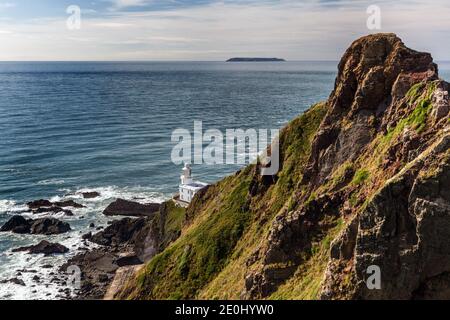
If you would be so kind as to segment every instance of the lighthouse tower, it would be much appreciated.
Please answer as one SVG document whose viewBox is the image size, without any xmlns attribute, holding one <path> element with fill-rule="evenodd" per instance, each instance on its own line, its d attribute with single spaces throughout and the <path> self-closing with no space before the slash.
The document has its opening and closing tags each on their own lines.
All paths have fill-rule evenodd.
<svg viewBox="0 0 450 320">
<path fill-rule="evenodd" d="M 181 185 L 189 185 L 193 183 L 192 176 L 192 170 L 189 164 L 185 164 L 184 168 L 182 170 L 183 174 L 181 176 Z"/>
<path fill-rule="evenodd" d="M 182 170 L 182 174 L 180 178 L 181 179 L 181 183 L 179 187 L 179 200 L 185 204 L 189 204 L 195 196 L 197 192 L 209 185 L 205 183 L 193 180 L 192 175 L 192 170 L 189 164 L 185 164 L 184 168 Z"/>
</svg>

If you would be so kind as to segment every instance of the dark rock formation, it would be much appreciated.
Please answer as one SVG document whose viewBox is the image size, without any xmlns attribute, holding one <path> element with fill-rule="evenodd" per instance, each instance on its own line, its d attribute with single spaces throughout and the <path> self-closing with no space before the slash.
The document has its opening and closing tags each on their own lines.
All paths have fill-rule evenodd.
<svg viewBox="0 0 450 320">
<path fill-rule="evenodd" d="M 27 203 L 27 205 L 31 211 L 32 210 L 38 209 L 44 207 L 52 207 L 53 205 L 53 203 L 48 200 L 40 199 L 42 200 L 37 200 L 30 202 Z"/>
<path fill-rule="evenodd" d="M 140 217 L 145 216 L 152 217 L 155 213 L 159 211 L 161 205 L 156 203 L 148 204 L 142 204 L 134 202 L 121 199 L 118 199 L 112 203 L 104 210 L 103 214 L 107 216 L 129 216 Z"/>
<path fill-rule="evenodd" d="M 10 220 L 5 223 L 0 229 L 1 232 L 8 232 L 10 231 L 14 233 L 21 234 L 25 234 L 30 233 L 30 224 L 28 219 L 27 221 L 24 217 L 20 216 L 13 216 Z"/>
<path fill-rule="evenodd" d="M 447 240 L 450 234 L 450 158 L 442 155 L 442 150 L 450 150 L 450 135 L 447 134 L 432 147 L 427 158 L 417 159 L 409 169 L 404 171 L 379 191 L 368 204 L 365 209 L 333 244 L 331 260 L 328 266 L 322 294 L 322 298 L 327 299 L 346 297 L 356 299 L 450 299 L 450 284 L 448 276 L 450 272 L 450 246 Z M 368 275 L 369 266 L 378 266 L 381 271 L 382 290 L 370 290 L 365 283 Z M 353 264 L 350 289 L 343 294 L 340 275 L 345 274 L 342 268 L 350 259 Z M 430 176 L 430 169 L 434 172 Z"/>
<path fill-rule="evenodd" d="M 92 236 L 91 241 L 98 244 L 105 246 L 111 246 L 116 247 L 120 246 L 125 245 L 132 239 L 137 232 L 141 230 L 148 221 L 144 218 L 136 219 L 126 218 L 121 220 L 115 221 L 103 231 L 100 232 Z"/>
<path fill-rule="evenodd" d="M 25 282 L 21 279 L 17 278 L 11 278 L 13 279 L 6 280 L 2 280 L 1 279 L 0 284 L 11 283 L 22 286 L 26 286 Z"/>
<path fill-rule="evenodd" d="M 71 229 L 69 224 L 54 218 L 43 218 L 34 220 L 30 219 L 26 219 L 21 216 L 13 216 L 10 220 L 3 225 L 0 230 L 1 232 L 5 232 L 10 231 L 14 233 L 25 234 L 32 234 L 51 235 L 64 233 L 70 231 Z"/>
<path fill-rule="evenodd" d="M 328 175 L 346 161 L 353 161 L 360 155 L 363 148 L 371 142 L 379 130 L 385 129 L 387 125 L 383 118 L 390 119 L 390 113 L 398 111 L 394 108 L 387 108 L 391 103 L 403 98 L 409 88 L 414 84 L 424 81 L 438 80 L 437 67 L 430 54 L 417 52 L 406 47 L 395 34 L 378 34 L 362 38 L 354 42 L 344 55 L 340 63 L 335 88 L 328 101 L 329 111 L 314 141 L 309 170 L 306 174 L 314 185 L 320 185 Z M 345 126 L 345 122 L 353 125 Z M 392 115 L 398 118 L 398 113 Z"/>
<path fill-rule="evenodd" d="M 84 206 L 75 202 L 75 201 L 71 200 L 55 202 L 54 203 L 48 200 L 37 200 L 27 203 L 29 210 L 36 214 L 41 213 L 57 213 L 64 212 L 66 215 L 71 216 L 73 215 L 72 211 L 64 209 L 63 208 L 71 207 L 76 208 L 83 208 Z"/>
<path fill-rule="evenodd" d="M 43 240 L 38 244 L 37 245 L 18 248 L 13 250 L 13 252 L 21 252 L 26 251 L 31 254 L 43 254 L 47 256 L 55 254 L 63 254 L 68 252 L 69 250 L 68 248 L 60 244 L 56 243 L 51 243 L 47 241 Z"/>
<path fill-rule="evenodd" d="M 65 201 L 55 202 L 54 205 L 58 207 L 64 208 L 68 207 L 79 208 L 84 208 L 84 206 L 75 202 L 76 201 L 70 200 Z"/>
<path fill-rule="evenodd" d="M 96 198 L 101 196 L 102 195 L 98 192 L 85 192 L 83 193 L 82 194 L 83 198 L 86 199 L 91 199 Z"/>
<path fill-rule="evenodd" d="M 109 281 L 111 281 L 115 272 L 119 267 L 116 263 L 117 257 L 115 254 L 111 253 L 109 249 L 105 248 L 103 249 L 98 249 L 78 255 L 72 258 L 60 268 L 60 272 L 66 273 L 69 267 L 74 266 L 80 267 L 82 271 L 82 279 L 80 291 L 78 294 L 78 298 L 93 299 L 102 299 L 109 285 Z"/>
<path fill-rule="evenodd" d="M 43 219 L 30 220 L 30 233 L 33 234 L 51 235 L 65 233 L 71 230 L 70 225 L 67 223 L 54 218 L 41 218 Z"/>
</svg>

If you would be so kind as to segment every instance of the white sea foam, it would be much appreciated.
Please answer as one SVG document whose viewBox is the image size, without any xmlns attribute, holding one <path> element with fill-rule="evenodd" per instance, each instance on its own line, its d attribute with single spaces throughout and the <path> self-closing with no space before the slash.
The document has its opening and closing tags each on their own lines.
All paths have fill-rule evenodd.
<svg viewBox="0 0 450 320">
<path fill-rule="evenodd" d="M 11 200 L 0 200 L 0 214 L 6 214 L 23 212 L 23 211 L 27 210 L 27 206 L 22 204 L 23 205 L 18 205 L 15 201 Z"/>
</svg>

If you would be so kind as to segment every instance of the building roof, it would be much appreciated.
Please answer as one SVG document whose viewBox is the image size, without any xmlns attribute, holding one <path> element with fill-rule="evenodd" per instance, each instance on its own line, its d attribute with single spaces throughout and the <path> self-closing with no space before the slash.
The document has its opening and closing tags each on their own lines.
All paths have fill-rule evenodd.
<svg viewBox="0 0 450 320">
<path fill-rule="evenodd" d="M 195 181 L 189 184 L 181 184 L 180 187 L 186 189 L 194 191 L 197 191 L 204 188 L 205 187 L 209 185 L 203 182 Z"/>
</svg>

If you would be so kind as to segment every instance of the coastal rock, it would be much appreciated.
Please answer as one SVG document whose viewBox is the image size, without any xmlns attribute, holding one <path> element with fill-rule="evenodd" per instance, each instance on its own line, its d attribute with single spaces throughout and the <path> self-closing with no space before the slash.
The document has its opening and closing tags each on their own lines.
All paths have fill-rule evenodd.
<svg viewBox="0 0 450 320">
<path fill-rule="evenodd" d="M 120 267 L 116 264 L 117 256 L 106 249 L 99 248 L 86 253 L 80 254 L 72 258 L 59 269 L 65 274 L 67 270 L 70 266 L 77 266 L 82 270 L 81 287 L 80 291 L 78 294 L 78 298 L 85 299 L 102 299 L 109 285 L 109 279 L 113 279 L 115 272 Z"/>
<path fill-rule="evenodd" d="M 84 234 L 82 237 L 83 240 L 90 240 L 92 237 L 92 232 L 87 232 L 89 233 Z"/>
<path fill-rule="evenodd" d="M 21 216 L 13 216 L 10 220 L 5 223 L 0 229 L 1 232 L 8 232 L 10 231 L 14 233 L 21 234 L 25 234 L 30 233 L 30 230 L 31 226 L 30 221 Z"/>
<path fill-rule="evenodd" d="M 67 200 L 65 201 L 55 202 L 54 205 L 58 207 L 64 208 L 69 207 L 78 208 L 82 208 L 86 207 L 72 200 Z"/>
<path fill-rule="evenodd" d="M 107 216 L 131 216 L 140 217 L 144 216 L 151 217 L 159 210 L 161 205 L 156 203 L 146 204 L 142 204 L 122 199 L 118 199 L 112 203 L 104 210 L 103 214 Z"/>
<path fill-rule="evenodd" d="M 11 283 L 22 286 L 26 286 L 25 282 L 21 279 L 17 278 L 11 278 L 13 279 L 5 280 L 0 281 L 0 284 Z"/>
<path fill-rule="evenodd" d="M 67 223 L 54 218 L 43 218 L 34 220 L 30 219 L 26 219 L 21 216 L 13 216 L 10 220 L 3 225 L 0 230 L 1 232 L 5 232 L 10 231 L 14 233 L 25 234 L 35 234 L 50 235 L 59 234 L 67 232 L 71 230 L 70 225 Z"/>
<path fill-rule="evenodd" d="M 82 193 L 83 198 L 86 199 L 93 199 L 101 196 L 102 195 L 98 192 L 94 192 L 96 191 L 92 192 L 86 192 Z"/>
<path fill-rule="evenodd" d="M 53 206 L 51 207 L 43 207 L 36 209 L 32 211 L 34 214 L 49 213 L 53 213 L 55 214 L 63 212 L 65 215 L 69 216 L 73 216 L 73 212 L 69 210 L 61 208 L 62 207 Z"/>
<path fill-rule="evenodd" d="M 365 209 L 332 245 L 333 254 L 328 265 L 321 295 L 321 299 L 375 299 L 379 300 L 406 299 L 450 299 L 450 280 L 447 275 L 450 274 L 450 246 L 447 240 L 450 234 L 450 158 L 442 152 L 450 149 L 450 135 L 446 135 L 419 158 L 406 170 L 385 186 L 369 201 Z M 365 281 L 370 266 L 377 266 L 381 272 L 382 290 L 369 290 Z M 352 260 L 351 268 L 342 268 Z M 350 290 L 345 286 L 350 286 Z"/>
<path fill-rule="evenodd" d="M 144 228 L 145 224 L 150 221 L 145 218 L 134 219 L 130 218 L 125 218 L 121 220 L 115 221 L 109 226 L 104 230 L 98 233 L 93 235 L 90 241 L 100 245 L 118 247 L 127 245 L 132 238 L 134 237 L 136 233 Z"/>
<path fill-rule="evenodd" d="M 70 207 L 77 208 L 83 208 L 84 206 L 75 202 L 75 201 L 71 200 L 55 202 L 54 203 L 48 200 L 39 200 L 33 201 L 27 203 L 29 210 L 35 214 L 48 213 L 53 213 L 55 214 L 63 212 L 67 216 L 74 216 L 73 212 L 64 208 Z"/>
<path fill-rule="evenodd" d="M 387 127 L 390 122 L 395 122 L 401 112 L 397 108 L 397 103 L 388 108 L 392 100 L 397 101 L 401 100 L 412 85 L 425 81 L 438 80 L 437 66 L 429 53 L 417 52 L 406 47 L 401 40 L 394 34 L 376 34 L 359 39 L 353 43 L 344 55 L 339 65 L 335 88 L 327 102 L 329 110 L 313 143 L 309 169 L 305 176 L 314 180 L 310 183 L 316 186 L 322 184 L 327 176 L 346 161 L 353 161 L 373 139 L 375 134 L 383 127 Z M 405 85 L 405 89 L 399 90 L 394 86 L 399 78 Z"/>
<path fill-rule="evenodd" d="M 31 246 L 24 247 L 18 248 L 13 250 L 13 252 L 21 252 L 26 251 L 31 254 L 43 254 L 47 256 L 55 254 L 63 254 L 68 252 L 69 250 L 68 248 L 60 244 L 56 243 L 51 243 L 45 240 L 44 240 L 39 243 L 39 244 Z"/>
<path fill-rule="evenodd" d="M 30 220 L 30 233 L 33 234 L 51 235 L 65 233 L 71 230 L 71 228 L 69 224 L 54 218 L 40 218 L 42 219 Z"/>
<path fill-rule="evenodd" d="M 53 203 L 48 200 L 40 199 L 41 200 L 37 200 L 30 202 L 28 202 L 27 205 L 28 206 L 30 210 L 34 210 L 39 209 L 43 207 L 52 207 L 53 205 Z"/>
</svg>

